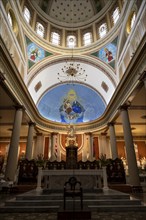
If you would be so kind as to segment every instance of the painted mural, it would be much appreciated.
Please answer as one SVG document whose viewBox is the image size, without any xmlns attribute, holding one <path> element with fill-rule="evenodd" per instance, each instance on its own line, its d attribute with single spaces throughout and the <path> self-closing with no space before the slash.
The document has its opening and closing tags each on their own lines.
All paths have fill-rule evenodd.
<svg viewBox="0 0 146 220">
<path fill-rule="evenodd" d="M 108 44 L 104 47 L 102 48 L 98 51 L 90 55 L 93 55 L 97 57 L 104 62 L 108 64 L 113 68 L 115 68 L 115 63 L 117 48 L 117 42 L 118 38 L 115 39 L 115 40 Z"/>
<path fill-rule="evenodd" d="M 27 47 L 28 64 L 28 66 L 29 68 L 33 66 L 36 63 L 40 61 L 46 57 L 52 55 L 51 53 L 44 50 L 44 49 L 40 47 L 29 39 L 29 38 L 26 37 Z"/>
<path fill-rule="evenodd" d="M 83 85 L 77 84 L 74 85 L 70 84 L 67 85 L 63 84 L 65 85 L 60 85 L 48 91 L 41 99 L 38 103 L 37 106 L 39 111 L 42 116 L 50 120 L 58 122 L 67 123 L 79 123 L 88 122 L 96 119 L 100 117 L 104 112 L 106 107 L 105 103 L 98 93 L 92 89 Z"/>
</svg>

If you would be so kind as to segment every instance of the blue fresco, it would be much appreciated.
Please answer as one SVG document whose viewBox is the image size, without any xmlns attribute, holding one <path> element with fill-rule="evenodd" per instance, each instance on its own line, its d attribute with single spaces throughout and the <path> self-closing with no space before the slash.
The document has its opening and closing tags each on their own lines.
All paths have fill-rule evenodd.
<svg viewBox="0 0 146 220">
<path fill-rule="evenodd" d="M 66 123 L 79 123 L 88 122 L 94 120 L 98 118 L 104 113 L 106 106 L 103 100 L 97 92 L 90 88 L 83 85 L 77 84 L 63 84 L 49 90 L 40 100 L 37 105 L 37 107 L 41 115 L 47 119 L 51 120 L 52 121 Z"/>
<path fill-rule="evenodd" d="M 45 59 L 45 53 L 44 49 L 43 49 L 35 44 L 36 43 L 31 42 L 33 43 L 28 44 L 27 49 L 28 59 L 32 61 L 34 63 L 35 63 L 43 59 L 44 57 Z"/>
<path fill-rule="evenodd" d="M 108 64 L 114 68 L 115 67 L 115 63 L 117 48 L 117 39 L 118 39 L 117 37 L 114 41 L 106 45 L 98 51 L 92 54 L 93 55 L 97 57 L 104 62 Z"/>
<path fill-rule="evenodd" d="M 116 49 L 115 45 L 114 45 L 110 43 L 111 44 L 109 44 L 105 47 L 100 50 L 99 49 L 98 55 L 100 59 L 107 63 L 108 63 L 112 62 L 115 58 L 116 54 Z"/>
</svg>

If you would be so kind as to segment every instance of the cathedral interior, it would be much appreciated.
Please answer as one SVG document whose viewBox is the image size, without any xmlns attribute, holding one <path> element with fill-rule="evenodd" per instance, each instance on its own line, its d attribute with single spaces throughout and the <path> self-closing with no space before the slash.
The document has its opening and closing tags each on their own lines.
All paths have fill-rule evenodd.
<svg viewBox="0 0 146 220">
<path fill-rule="evenodd" d="M 80 179 L 84 187 L 92 188 L 94 184 L 88 170 L 92 172 L 106 166 L 106 172 L 108 183 L 104 182 L 104 170 L 102 182 L 98 181 L 98 187 L 107 187 L 112 183 L 128 184 L 134 190 L 138 188 L 139 192 L 145 190 L 146 184 L 146 21 L 146 0 L 30 0 L 0 0 L 0 18 L 1 22 L 0 33 L 1 50 L 0 59 L 0 180 L 11 181 L 16 184 L 23 184 L 29 180 L 23 177 L 26 166 L 32 162 L 31 167 L 35 173 L 35 165 L 37 170 L 33 184 L 38 190 L 41 186 L 39 176 L 45 176 L 43 169 L 53 170 L 52 172 L 58 172 L 52 181 L 52 185 L 58 189 L 58 181 L 62 185 L 65 181 L 64 174 L 60 174 L 64 168 L 68 174 L 68 168 L 71 172 L 77 169 L 77 175 L 82 175 L 81 172 L 86 172 L 86 177 Z M 122 166 L 123 171 L 115 171 L 120 173 L 118 174 L 111 171 L 115 165 Z M 43 185 L 47 186 L 45 179 Z M 88 180 L 90 184 L 84 184 Z M 38 170 L 41 166 L 42 171 Z"/>
</svg>

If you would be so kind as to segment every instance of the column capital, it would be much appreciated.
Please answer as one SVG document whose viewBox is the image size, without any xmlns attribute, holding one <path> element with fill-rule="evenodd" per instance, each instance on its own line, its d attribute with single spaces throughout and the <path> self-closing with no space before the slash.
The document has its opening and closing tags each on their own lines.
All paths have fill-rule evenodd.
<svg viewBox="0 0 146 220">
<path fill-rule="evenodd" d="M 87 135 L 91 136 L 92 134 L 92 132 L 89 132 L 84 134 Z"/>
<path fill-rule="evenodd" d="M 52 132 L 51 135 L 54 136 L 54 135 L 58 135 L 58 133 L 56 132 Z"/>
<path fill-rule="evenodd" d="M 103 136 L 106 136 L 107 134 L 107 132 L 101 132 L 102 137 Z"/>
<path fill-rule="evenodd" d="M 20 105 L 16 105 L 13 107 L 17 110 L 25 110 L 24 106 Z"/>
<path fill-rule="evenodd" d="M 42 136 L 42 133 L 38 132 L 35 134 L 38 136 Z"/>
<path fill-rule="evenodd" d="M 146 81 L 146 71 L 145 71 L 141 74 L 140 75 L 139 80 L 142 81 Z"/>
<path fill-rule="evenodd" d="M 126 104 L 126 103 L 122 105 L 119 107 L 120 112 L 121 111 L 127 110 L 125 111 L 127 111 L 130 105 L 131 104 Z"/>
<path fill-rule="evenodd" d="M 37 124 L 34 122 L 30 122 L 32 121 L 28 122 L 28 125 L 31 126 L 35 126 Z"/>
<path fill-rule="evenodd" d="M 110 122 L 107 124 L 110 128 L 110 126 L 114 126 L 115 124 L 115 122 Z"/>
<path fill-rule="evenodd" d="M 2 72 L 0 70 L 0 83 L 4 82 L 6 80 Z"/>
</svg>

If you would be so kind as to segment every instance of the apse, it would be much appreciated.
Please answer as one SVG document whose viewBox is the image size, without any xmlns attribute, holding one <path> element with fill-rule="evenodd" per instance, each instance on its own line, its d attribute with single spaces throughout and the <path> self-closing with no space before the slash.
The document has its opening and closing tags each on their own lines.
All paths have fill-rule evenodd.
<svg viewBox="0 0 146 220">
<path fill-rule="evenodd" d="M 42 96 L 37 104 L 37 107 L 40 113 L 43 117 L 47 119 L 55 122 L 66 123 L 75 123 L 73 124 L 89 122 L 95 120 L 100 117 L 104 113 L 106 106 L 104 99 L 101 97 L 99 93 L 91 88 L 81 84 L 62 84 L 53 88 L 48 91 Z"/>
</svg>

